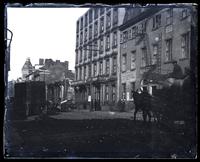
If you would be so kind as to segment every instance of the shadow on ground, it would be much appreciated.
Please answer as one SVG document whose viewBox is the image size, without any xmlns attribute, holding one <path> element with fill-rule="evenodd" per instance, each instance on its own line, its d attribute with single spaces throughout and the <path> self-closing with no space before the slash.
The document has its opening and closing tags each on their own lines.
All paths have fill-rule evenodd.
<svg viewBox="0 0 200 162">
<path fill-rule="evenodd" d="M 195 158 L 196 154 L 195 146 L 191 136 L 188 131 L 181 127 L 179 129 L 165 125 L 159 125 L 151 123 L 145 123 L 141 121 L 136 121 L 125 119 L 106 119 L 76 120 L 57 119 L 47 118 L 45 120 L 31 121 L 11 121 L 6 124 L 5 156 L 8 158 L 21 157 L 46 158 L 51 157 L 74 158 L 82 157 L 111 158 L 127 157 L 130 158 Z"/>
</svg>

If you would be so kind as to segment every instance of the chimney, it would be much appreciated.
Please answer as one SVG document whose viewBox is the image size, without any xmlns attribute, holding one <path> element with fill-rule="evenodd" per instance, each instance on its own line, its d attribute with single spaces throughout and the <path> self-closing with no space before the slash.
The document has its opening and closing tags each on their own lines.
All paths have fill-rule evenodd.
<svg viewBox="0 0 200 162">
<path fill-rule="evenodd" d="M 41 59 L 40 57 L 39 61 L 39 65 L 44 65 L 44 59 Z"/>
<path fill-rule="evenodd" d="M 56 60 L 56 64 L 60 63 L 60 60 Z"/>
<path fill-rule="evenodd" d="M 68 61 L 66 61 L 64 62 L 66 69 L 67 71 L 68 69 Z"/>
</svg>

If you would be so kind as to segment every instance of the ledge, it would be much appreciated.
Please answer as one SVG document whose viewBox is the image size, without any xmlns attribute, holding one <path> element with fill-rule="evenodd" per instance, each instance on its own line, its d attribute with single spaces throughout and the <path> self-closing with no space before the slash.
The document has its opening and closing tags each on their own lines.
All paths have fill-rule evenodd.
<svg viewBox="0 0 200 162">
<path fill-rule="evenodd" d="M 186 57 L 184 58 L 180 58 L 179 61 L 189 60 L 190 59 Z"/>
</svg>

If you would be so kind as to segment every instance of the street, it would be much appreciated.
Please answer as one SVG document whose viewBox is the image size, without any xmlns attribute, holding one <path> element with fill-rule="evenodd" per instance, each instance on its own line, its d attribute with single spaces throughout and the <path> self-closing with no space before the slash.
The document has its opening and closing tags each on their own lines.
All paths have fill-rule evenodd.
<svg viewBox="0 0 200 162">
<path fill-rule="evenodd" d="M 129 112 L 120 113 L 118 112 L 103 112 L 75 111 L 73 112 L 63 112 L 56 115 L 49 116 L 48 118 L 41 120 L 35 120 L 33 117 L 23 121 L 8 122 L 6 126 L 7 133 L 6 148 L 6 157 L 33 157 L 38 158 L 42 157 L 79 158 L 83 157 L 94 158 L 115 158 L 119 157 L 136 158 L 183 158 L 181 157 L 189 158 L 195 156 L 194 146 L 191 146 L 191 142 L 187 135 L 182 127 L 176 130 L 171 127 L 167 127 L 166 125 L 159 126 L 154 123 L 145 123 L 141 120 L 133 121 L 131 117 L 133 114 Z"/>
</svg>

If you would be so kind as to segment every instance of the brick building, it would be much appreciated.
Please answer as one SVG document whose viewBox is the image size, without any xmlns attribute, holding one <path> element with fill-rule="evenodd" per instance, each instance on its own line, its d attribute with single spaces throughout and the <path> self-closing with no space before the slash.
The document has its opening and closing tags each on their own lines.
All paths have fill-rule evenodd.
<svg viewBox="0 0 200 162">
<path fill-rule="evenodd" d="M 53 61 L 52 59 L 39 59 L 39 64 L 34 65 L 34 71 L 28 75 L 26 75 L 27 80 L 32 81 L 43 81 L 47 84 L 46 90 L 47 94 L 46 98 L 55 102 L 58 101 L 58 98 L 62 99 L 60 100 L 62 101 L 67 99 L 68 97 L 68 92 L 67 94 L 70 84 L 68 83 L 72 81 L 70 80 L 74 80 L 74 73 L 70 70 L 68 68 L 68 61 L 61 62 L 60 60 Z"/>
<path fill-rule="evenodd" d="M 176 61 L 181 68 L 184 74 L 186 68 L 190 68 L 191 62 L 191 32 L 192 16 L 193 16 L 191 8 L 181 7 L 183 8 L 173 7 L 169 8 L 163 7 L 153 7 L 149 8 L 139 8 L 139 14 L 133 14 L 136 8 L 127 8 L 123 24 L 120 28 L 121 32 L 120 47 L 121 73 L 120 82 L 121 86 L 120 91 L 120 96 L 127 99 L 132 98 L 131 91 L 137 89 L 145 83 L 141 80 L 144 73 L 148 71 L 153 64 L 155 68 L 154 72 L 158 74 L 167 74 L 172 72 L 173 68 L 173 62 Z M 149 92 L 154 88 L 159 88 L 158 84 L 152 83 L 148 88 Z"/>
<path fill-rule="evenodd" d="M 88 96 L 91 96 L 92 101 L 96 100 L 99 106 L 98 109 L 106 109 L 110 106 L 114 105 L 119 98 L 119 94 L 118 70 L 119 58 L 120 46 L 119 42 L 120 34 L 119 27 L 122 23 L 125 12 L 125 8 L 111 8 L 109 7 L 105 8 L 92 8 L 87 11 L 84 15 L 79 18 L 77 22 L 76 41 L 76 51 L 75 74 L 75 82 L 72 84 L 75 88 L 75 94 L 76 102 L 80 105 L 88 101 Z"/>
</svg>

